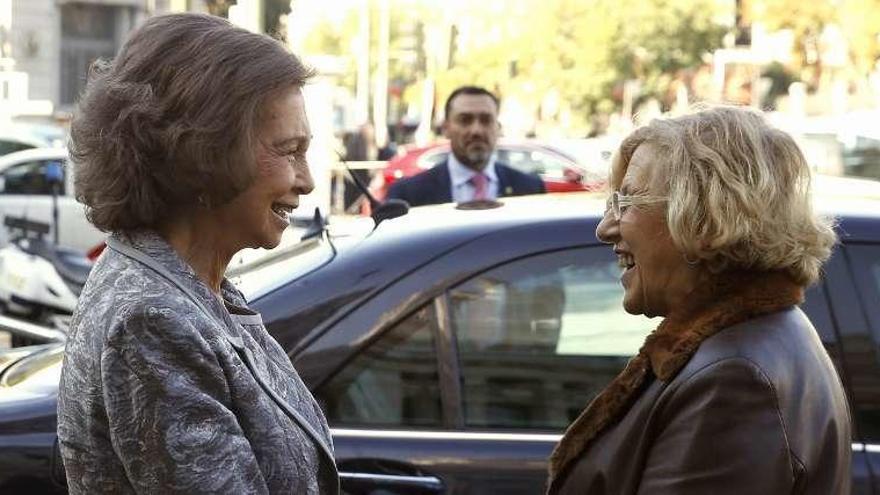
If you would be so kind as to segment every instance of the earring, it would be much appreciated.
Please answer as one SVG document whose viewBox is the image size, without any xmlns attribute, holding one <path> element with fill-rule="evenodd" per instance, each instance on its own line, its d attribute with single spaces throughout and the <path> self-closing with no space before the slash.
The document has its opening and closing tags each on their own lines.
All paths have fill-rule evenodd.
<svg viewBox="0 0 880 495">
<path fill-rule="evenodd" d="M 687 253 L 683 253 L 683 257 L 689 267 L 695 267 L 700 264 L 700 260 L 701 259 L 697 258 L 694 260 L 689 259 Z"/>
</svg>

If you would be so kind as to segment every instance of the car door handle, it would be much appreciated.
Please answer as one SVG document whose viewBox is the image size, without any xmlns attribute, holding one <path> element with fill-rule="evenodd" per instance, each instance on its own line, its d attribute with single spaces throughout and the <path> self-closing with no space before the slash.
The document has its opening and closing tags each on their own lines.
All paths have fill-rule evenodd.
<svg viewBox="0 0 880 495">
<path fill-rule="evenodd" d="M 402 489 L 401 493 L 443 494 L 445 488 L 442 480 L 435 476 L 427 475 L 410 476 L 402 475 L 379 474 L 356 472 L 348 472 L 340 471 L 339 475 L 343 491 L 354 493 L 368 493 L 372 489 Z"/>
</svg>

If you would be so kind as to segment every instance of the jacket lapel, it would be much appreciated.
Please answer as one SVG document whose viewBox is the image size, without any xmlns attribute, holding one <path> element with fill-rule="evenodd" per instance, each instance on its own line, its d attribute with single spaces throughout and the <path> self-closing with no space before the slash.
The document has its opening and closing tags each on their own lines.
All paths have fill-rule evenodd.
<svg viewBox="0 0 880 495">
<path fill-rule="evenodd" d="M 452 202 L 452 186 L 451 178 L 448 167 L 448 159 L 444 161 L 432 168 L 430 191 L 426 191 L 425 197 L 433 197 L 434 203 L 447 203 Z"/>
<path fill-rule="evenodd" d="M 323 438 L 312 426 L 308 421 L 304 418 L 292 407 L 270 386 L 263 379 L 260 374 L 253 356 L 251 352 L 244 344 L 240 337 L 234 337 L 227 334 L 227 340 L 236 351 L 256 381 L 263 390 L 285 413 L 290 419 L 309 435 L 325 456 L 331 466 L 335 467 L 335 459 L 332 451 Z"/>
<path fill-rule="evenodd" d="M 654 376 L 665 383 L 671 381 L 690 359 L 703 341 L 722 330 L 738 323 L 793 306 L 803 302 L 803 288 L 795 284 L 785 273 L 776 272 L 767 274 L 752 274 L 744 273 L 727 275 L 701 297 L 695 298 L 674 317 L 667 317 L 646 339 L 637 355 L 630 360 L 622 372 L 601 392 L 590 403 L 568 428 L 550 456 L 549 468 L 548 493 L 556 493 L 568 469 L 606 428 L 624 416 Z"/>
<path fill-rule="evenodd" d="M 498 179 L 498 197 L 510 196 L 514 194 L 514 190 L 508 167 L 496 162 L 494 165 L 496 175 Z"/>
<path fill-rule="evenodd" d="M 150 268 L 176 286 L 185 294 L 209 317 L 229 328 L 238 328 L 238 324 L 234 322 L 220 302 L 198 278 L 193 271 L 173 250 L 161 237 L 154 233 L 141 233 L 125 237 L 115 235 L 108 238 L 107 243 L 110 248 Z M 293 422 L 309 435 L 335 470 L 335 460 L 331 449 L 313 427 L 273 389 L 262 379 L 251 352 L 244 344 L 240 337 L 226 334 L 226 339 L 235 350 L 259 385 Z M 226 291 L 233 291 L 232 286 L 224 281 Z"/>
</svg>

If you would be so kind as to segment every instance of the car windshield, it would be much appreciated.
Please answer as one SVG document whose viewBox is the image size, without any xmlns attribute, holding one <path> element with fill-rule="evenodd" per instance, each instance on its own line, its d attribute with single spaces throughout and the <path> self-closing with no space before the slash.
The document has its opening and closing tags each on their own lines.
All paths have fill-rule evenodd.
<svg viewBox="0 0 880 495">
<path fill-rule="evenodd" d="M 226 273 L 227 278 L 245 295 L 246 300 L 252 301 L 276 289 L 287 282 L 293 281 L 319 268 L 331 260 L 337 251 L 364 238 L 372 229 L 373 221 L 369 218 L 355 218 L 345 222 L 341 222 L 328 225 L 325 234 L 321 236 L 291 243 L 257 255 L 248 261 L 230 265 Z"/>
<path fill-rule="evenodd" d="M 257 259 L 229 269 L 227 275 L 231 282 L 242 291 L 248 301 L 253 300 L 275 289 L 284 283 L 298 278 L 312 271 L 332 259 L 334 252 L 332 244 L 329 240 L 320 238 L 314 238 L 271 252 Z"/>
</svg>

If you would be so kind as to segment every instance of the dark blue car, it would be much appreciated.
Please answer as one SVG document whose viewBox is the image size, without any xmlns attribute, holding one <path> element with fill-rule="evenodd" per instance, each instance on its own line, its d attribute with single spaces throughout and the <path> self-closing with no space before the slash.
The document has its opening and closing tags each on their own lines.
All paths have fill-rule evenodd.
<svg viewBox="0 0 880 495">
<path fill-rule="evenodd" d="M 621 368 L 659 321 L 625 314 L 621 306 L 620 268 L 610 248 L 597 242 L 594 231 L 604 209 L 604 196 L 577 193 L 505 199 L 495 208 L 469 209 L 446 205 L 413 209 L 405 216 L 373 226 L 354 224 L 347 235 L 335 229 L 232 273 L 323 406 L 332 428 L 339 467 L 347 493 L 535 494 L 543 491 L 547 458 L 563 429 Z M 847 388 L 854 417 L 853 493 L 871 493 L 880 480 L 880 182 L 833 180 L 819 182 L 818 209 L 839 216 L 841 243 L 826 268 L 823 282 L 809 290 L 804 308 L 816 326 Z M 56 393 L 63 347 L 51 344 L 26 358 L 12 350 L 0 379 L 0 493 L 63 491 L 63 469 L 54 446 Z"/>
</svg>

